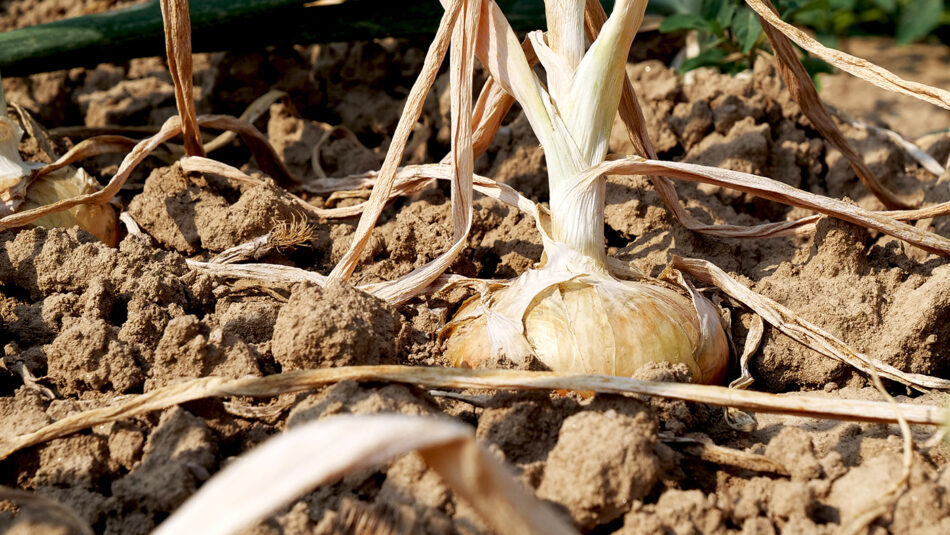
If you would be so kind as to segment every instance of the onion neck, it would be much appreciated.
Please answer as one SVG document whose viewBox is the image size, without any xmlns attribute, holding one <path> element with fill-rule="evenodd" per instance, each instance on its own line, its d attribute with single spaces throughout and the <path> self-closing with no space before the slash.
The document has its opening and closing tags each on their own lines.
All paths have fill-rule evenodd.
<svg viewBox="0 0 950 535">
<path fill-rule="evenodd" d="M 556 242 L 564 245 L 586 258 L 585 264 L 591 264 L 606 271 L 607 261 L 604 233 L 605 180 L 601 177 L 581 192 L 569 192 L 570 180 L 551 180 L 552 237 Z"/>
</svg>

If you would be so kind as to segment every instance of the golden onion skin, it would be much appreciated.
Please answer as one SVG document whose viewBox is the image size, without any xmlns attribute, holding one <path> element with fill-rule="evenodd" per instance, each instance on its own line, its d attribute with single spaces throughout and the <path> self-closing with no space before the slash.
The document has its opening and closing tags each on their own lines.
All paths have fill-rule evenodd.
<svg viewBox="0 0 950 535">
<path fill-rule="evenodd" d="M 711 304 L 701 312 L 689 298 L 667 288 L 651 284 L 616 280 L 607 275 L 585 275 L 567 281 L 557 282 L 540 291 L 525 309 L 521 319 L 526 350 L 519 349 L 516 333 L 490 333 L 488 317 L 521 289 L 517 284 L 492 292 L 486 301 L 479 296 L 466 302 L 443 332 L 447 337 L 446 356 L 453 365 L 472 367 L 489 365 L 502 354 L 515 362 L 522 361 L 528 351 L 553 371 L 630 376 L 640 367 L 650 362 L 684 363 L 690 368 L 695 382 L 714 384 L 722 382 L 728 366 L 729 345 L 718 317 L 708 319 L 705 335 L 699 314 L 715 314 Z"/>
<path fill-rule="evenodd" d="M 23 131 L 7 117 L 0 116 L 0 215 L 37 208 L 82 195 L 94 193 L 100 189 L 99 184 L 83 170 L 66 167 L 58 169 L 32 180 L 31 173 L 44 165 L 24 162 L 17 149 Z M 35 220 L 33 225 L 51 228 L 79 226 L 107 245 L 116 246 L 118 239 L 117 217 L 114 209 L 107 204 L 82 204 L 63 211 L 55 212 Z"/>
<path fill-rule="evenodd" d="M 89 232 L 106 245 L 114 247 L 118 241 L 118 224 L 115 210 L 108 204 L 90 204 L 78 205 L 66 210 L 49 214 L 33 221 L 34 225 L 48 228 L 77 226 Z M 93 193 L 99 190 L 99 184 L 81 169 L 64 168 L 43 176 L 31 183 L 26 194 L 26 200 L 19 210 L 27 210 L 82 195 Z"/>
</svg>

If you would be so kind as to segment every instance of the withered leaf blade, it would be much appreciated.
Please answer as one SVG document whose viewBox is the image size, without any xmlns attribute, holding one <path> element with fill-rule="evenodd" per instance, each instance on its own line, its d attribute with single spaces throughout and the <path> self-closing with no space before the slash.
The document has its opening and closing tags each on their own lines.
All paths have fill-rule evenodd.
<svg viewBox="0 0 950 535">
<path fill-rule="evenodd" d="M 347 380 L 412 384 L 441 389 L 460 388 L 591 392 L 617 394 L 638 394 L 732 407 L 751 411 L 789 414 L 842 420 L 893 423 L 898 421 L 894 407 L 884 402 L 827 398 L 813 395 L 789 396 L 697 384 L 655 382 L 615 376 L 512 370 L 468 369 L 390 365 L 341 367 L 287 372 L 268 376 L 234 379 L 211 377 L 184 380 L 143 394 L 129 395 L 102 407 L 72 414 L 34 431 L 0 441 L 0 461 L 22 449 L 98 425 L 205 398 L 238 396 L 271 397 L 286 393 L 303 391 Z M 898 404 L 901 414 L 912 424 L 942 425 L 950 415 L 946 408 L 917 404 Z M 946 380 L 932 378 L 942 385 Z"/>
<path fill-rule="evenodd" d="M 887 209 L 906 209 L 913 208 L 913 203 L 902 198 L 885 187 L 877 178 L 844 136 L 823 104 L 813 82 L 799 59 L 797 51 L 785 34 L 760 16 L 763 28 L 779 61 L 779 66 L 782 77 L 793 99 L 819 133 L 845 156 L 859 179 L 877 199 L 881 201 Z M 775 8 L 769 0 L 756 0 L 774 12 Z"/>
<path fill-rule="evenodd" d="M 308 490 L 330 483 L 349 473 L 382 465 L 403 454 L 417 451 L 457 494 L 468 502 L 498 534 L 571 534 L 577 532 L 531 494 L 515 479 L 511 471 L 477 443 L 471 428 L 451 420 L 392 414 L 332 416 L 297 426 L 243 455 L 211 479 L 174 514 L 157 528 L 155 535 L 190 533 L 221 535 L 237 533 L 252 526 Z"/>
<path fill-rule="evenodd" d="M 190 156 L 204 156 L 204 149 L 201 141 L 193 95 L 193 64 L 191 40 L 191 25 L 188 0 L 160 0 L 161 9 L 163 20 L 167 59 L 175 91 L 176 102 L 181 120 L 186 154 Z"/>
</svg>

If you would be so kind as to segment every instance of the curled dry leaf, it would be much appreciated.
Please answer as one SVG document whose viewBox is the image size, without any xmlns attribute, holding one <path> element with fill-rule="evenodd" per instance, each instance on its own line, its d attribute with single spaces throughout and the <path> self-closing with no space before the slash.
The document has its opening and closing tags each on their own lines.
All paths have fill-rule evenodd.
<svg viewBox="0 0 950 535">
<path fill-rule="evenodd" d="M 895 131 L 885 128 L 873 125 L 854 119 L 841 110 L 830 105 L 826 105 L 836 118 L 855 127 L 883 135 L 889 138 L 898 145 L 909 155 L 917 161 L 922 167 L 935 176 L 940 177 L 944 171 L 944 167 L 934 158 L 914 143 L 908 140 Z"/>
<path fill-rule="evenodd" d="M 29 112 L 25 108 L 12 101 L 10 105 L 18 115 L 26 133 L 36 141 L 39 147 L 51 160 L 55 160 L 57 156 L 45 128 L 37 122 Z"/>
<path fill-rule="evenodd" d="M 156 148 L 163 143 L 181 132 L 181 121 L 176 115 L 166 121 L 157 134 L 139 142 L 135 146 L 123 160 L 117 172 L 106 186 L 98 191 L 77 196 L 3 217 L 0 221 L 0 230 L 22 226 L 30 223 L 42 217 L 74 207 L 85 204 L 105 204 L 116 195 L 137 165 Z"/>
<path fill-rule="evenodd" d="M 186 261 L 190 267 L 216 276 L 257 280 L 265 282 L 288 283 L 307 282 L 323 286 L 327 283 L 327 277 L 318 273 L 289 266 L 274 264 L 241 264 L 217 262 L 203 262 L 190 259 Z"/>
<path fill-rule="evenodd" d="M 453 243 L 449 249 L 430 262 L 393 281 L 377 287 L 374 292 L 377 296 L 394 303 L 404 302 L 425 290 L 447 269 L 466 245 L 472 221 L 473 157 L 472 132 L 472 84 L 476 43 L 485 3 L 477 0 L 455 0 L 445 10 L 437 34 L 427 53 L 422 72 L 414 83 L 377 180 L 358 225 L 350 248 L 330 274 L 329 281 L 344 280 L 350 277 L 384 206 L 391 196 L 396 183 L 398 167 L 413 125 L 418 121 L 426 94 L 432 85 L 449 41 L 448 35 L 451 31 L 451 156 L 450 160 L 452 197 Z"/>
<path fill-rule="evenodd" d="M 0 218 L 0 230 L 23 226 L 45 216 L 84 204 L 103 205 L 113 198 L 125 183 L 132 171 L 148 156 L 160 146 L 181 132 L 181 120 L 177 115 L 168 119 L 156 134 L 135 144 L 122 161 L 117 172 L 105 187 L 98 191 L 85 193 Z M 255 157 L 262 169 L 281 184 L 288 185 L 297 182 L 264 135 L 251 124 L 233 117 L 220 115 L 198 117 L 198 125 L 237 132 Z M 120 136 L 101 136 L 79 144 L 68 153 L 46 168 L 39 170 L 40 174 L 51 173 L 83 158 L 105 153 L 126 150 L 129 144 L 128 140 Z"/>
<path fill-rule="evenodd" d="M 673 178 L 695 182 L 700 182 L 725 187 L 789 205 L 805 208 L 893 236 L 937 255 L 950 257 L 950 239 L 911 226 L 876 212 L 869 211 L 845 202 L 807 192 L 768 178 L 741 172 L 692 164 L 633 158 L 621 158 L 606 162 L 584 173 L 589 181 L 604 173 L 653 174 L 662 173 Z"/>
<path fill-rule="evenodd" d="M 450 420 L 391 414 L 335 416 L 302 424 L 268 441 L 240 457 L 210 480 L 153 533 L 157 535 L 191 532 L 223 535 L 237 533 L 249 528 L 306 491 L 334 481 L 349 473 L 382 465 L 403 454 L 418 451 L 427 464 L 433 468 L 458 495 L 470 504 L 497 534 L 569 534 L 577 532 L 518 483 L 508 468 L 475 442 L 474 434 L 469 427 Z"/>
<path fill-rule="evenodd" d="M 615 376 L 510 370 L 467 369 L 387 365 L 342 367 L 296 371 L 267 376 L 235 379 L 212 377 L 184 380 L 143 394 L 129 395 L 102 407 L 72 414 L 32 432 L 20 435 L 0 442 L 0 461 L 22 449 L 98 425 L 204 398 L 238 396 L 269 397 L 287 393 L 304 391 L 345 380 L 404 383 L 439 389 L 469 389 L 570 391 L 618 394 L 636 394 L 740 408 L 746 410 L 842 420 L 892 423 L 897 421 L 896 410 L 911 424 L 943 425 L 950 415 L 947 408 L 917 404 L 898 404 L 894 406 L 884 402 L 827 398 L 811 395 L 782 395 L 694 384 L 655 382 Z"/>
<path fill-rule="evenodd" d="M 370 237 L 371 232 L 391 194 L 395 181 L 396 173 L 413 127 L 419 119 L 425 98 L 434 81 L 448 48 L 452 32 L 462 7 L 462 0 L 456 0 L 444 12 L 436 34 L 426 54 L 421 73 L 412 86 L 385 159 L 379 173 L 377 186 L 373 188 L 372 193 L 354 234 L 352 244 L 330 274 L 330 280 L 347 280 L 352 274 Z"/>
<path fill-rule="evenodd" d="M 271 144 L 266 136 L 259 131 L 254 125 L 247 121 L 227 115 L 207 115 L 198 117 L 198 124 L 202 127 L 230 131 L 236 133 L 249 150 L 262 171 L 273 178 L 278 184 L 285 188 L 291 188 L 301 182 L 299 178 L 293 175 Z"/>
<path fill-rule="evenodd" d="M 705 434 L 696 433 L 685 436 L 676 436 L 661 434 L 660 438 L 667 444 L 674 444 L 687 453 L 708 462 L 741 468 L 747 470 L 772 473 L 786 476 L 790 474 L 786 467 L 779 462 L 767 456 L 717 445 Z"/>
<path fill-rule="evenodd" d="M 63 155 L 44 167 L 36 171 L 34 177 L 39 177 L 70 165 L 81 160 L 104 154 L 124 152 L 129 152 L 139 143 L 130 138 L 117 135 L 103 135 L 83 140 L 71 148 Z"/>
<path fill-rule="evenodd" d="M 287 96 L 287 93 L 283 91 L 272 89 L 252 102 L 239 117 L 239 119 L 251 125 L 266 112 L 272 104 Z M 231 143 L 237 138 L 237 134 L 233 131 L 229 130 L 219 135 L 215 138 L 204 145 L 204 151 L 207 153 L 217 150 Z"/>
<path fill-rule="evenodd" d="M 1 221 L 18 217 L 22 214 L 56 205 L 62 200 L 100 192 L 100 185 L 81 168 L 59 166 L 47 173 L 38 173 L 45 165 L 23 161 L 19 153 L 19 143 L 23 130 L 7 117 L 5 107 L 0 112 L 0 215 L 6 216 Z M 65 211 L 53 210 L 29 220 L 34 224 L 49 227 L 68 227 L 77 226 L 91 233 L 104 243 L 113 247 L 117 241 L 116 215 L 112 207 L 104 204 L 71 206 Z M 18 108 L 23 122 L 39 144 L 52 160 L 56 157 L 44 131 L 24 109 Z"/>
<path fill-rule="evenodd" d="M 928 207 L 912 210 L 903 210 L 879 212 L 879 214 L 893 219 L 899 221 L 910 221 L 950 215 L 950 202 L 945 202 Z"/>
<path fill-rule="evenodd" d="M 787 308 L 765 297 L 750 290 L 708 261 L 697 259 L 690 259 L 674 256 L 672 266 L 703 281 L 715 285 L 732 298 L 741 302 L 786 335 L 804 345 L 826 356 L 842 361 L 855 368 L 872 375 L 876 373 L 891 380 L 920 389 L 931 389 L 950 390 L 950 380 L 918 374 L 907 373 L 855 351 L 842 341 L 813 324 L 803 319 Z"/>
<path fill-rule="evenodd" d="M 745 0 L 747 5 L 758 14 L 763 23 L 763 28 L 770 26 L 774 27 L 802 48 L 840 69 L 884 89 L 913 97 L 950 110 L 950 92 L 919 83 L 905 80 L 885 69 L 865 60 L 824 46 L 801 30 L 785 22 L 776 14 L 767 0 Z"/>
<path fill-rule="evenodd" d="M 816 87 L 799 59 L 798 52 L 782 31 L 763 20 L 763 28 L 779 61 L 780 72 L 791 96 L 812 124 L 821 134 L 828 141 L 846 157 L 859 180 L 889 209 L 905 209 L 913 207 L 913 203 L 900 197 L 880 183 L 863 159 L 852 147 L 835 123 L 819 97 Z M 774 12 L 774 7 L 769 0 L 761 0 L 761 3 Z"/>
</svg>

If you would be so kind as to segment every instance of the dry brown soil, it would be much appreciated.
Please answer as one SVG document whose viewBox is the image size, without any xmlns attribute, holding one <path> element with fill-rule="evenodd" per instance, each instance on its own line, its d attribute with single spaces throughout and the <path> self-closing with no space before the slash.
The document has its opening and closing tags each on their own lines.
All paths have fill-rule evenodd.
<svg viewBox="0 0 950 535">
<path fill-rule="evenodd" d="M 449 416 L 470 424 L 484 444 L 515 467 L 522 480 L 585 532 L 622 534 L 833 533 L 882 495 L 901 473 L 901 442 L 897 426 L 848 423 L 759 414 L 757 430 L 742 433 L 726 426 L 720 409 L 697 404 L 627 397 L 481 392 L 467 403 L 412 386 L 345 383 L 273 400 L 207 400 L 95 428 L 25 450 L 0 463 L 0 483 L 50 497 L 74 509 L 97 533 L 148 533 L 229 460 L 285 428 L 332 414 L 390 412 Z M 274 186 L 238 186 L 212 176 L 189 175 L 158 158 L 149 158 L 117 201 L 140 224 L 146 236 L 126 236 L 115 249 L 76 229 L 25 229 L 0 232 L 0 433 L 9 438 L 70 414 L 189 377 L 263 375 L 300 368 L 383 363 L 441 365 L 441 347 L 436 333 L 463 295 L 437 295 L 394 308 L 349 286 L 326 288 L 219 279 L 189 269 L 185 258 L 204 258 L 270 231 L 278 223 L 304 218 L 315 229 L 309 243 L 261 260 L 327 273 L 344 252 L 357 220 L 326 221 L 305 216 Z M 862 351 L 906 371 L 950 376 L 950 266 L 946 261 L 848 224 L 823 219 L 812 237 L 741 241 L 700 236 L 673 222 L 645 177 L 610 177 L 606 218 L 609 252 L 657 276 L 672 253 L 710 260 L 757 291 L 784 304 Z M 296 174 L 312 180 L 311 148 L 330 125 L 345 124 L 360 141 L 332 135 L 319 160 L 330 177 L 379 167 L 404 99 L 424 56 L 424 43 L 385 41 L 199 55 L 195 72 L 198 111 L 239 115 L 252 100 L 274 87 L 290 93 L 257 122 Z M 753 71 L 732 78 L 703 70 L 688 84 L 656 60 L 629 65 L 661 157 L 764 174 L 800 188 L 879 209 L 840 155 L 826 144 L 785 94 L 774 65 L 762 59 Z M 483 522 L 416 456 L 408 455 L 378 470 L 361 471 L 302 497 L 248 534 L 352 533 L 352 511 L 379 518 L 405 533 L 486 533 Z M 28 107 L 45 126 L 155 126 L 175 112 L 173 88 L 163 60 L 154 58 L 2 81 L 8 99 Z M 393 279 L 434 258 L 451 243 L 448 191 L 436 188 L 388 207 L 353 282 Z M 864 376 L 767 328 L 763 344 L 750 361 L 756 389 L 772 392 L 814 391 L 828 398 L 882 399 Z M 451 271 L 477 277 L 512 277 L 538 262 L 542 247 L 530 219 L 497 202 L 479 198 L 469 248 Z M 872 533 L 950 533 L 950 472 L 945 445 L 915 452 L 910 488 L 873 524 Z M 544 158 L 523 117 L 514 112 L 476 169 L 543 201 L 546 195 Z M 844 131 L 887 185 L 930 203 L 950 200 L 950 173 L 933 177 L 886 137 L 846 126 Z M 779 220 L 805 213 L 719 188 L 683 183 L 677 188 L 690 212 L 702 220 L 740 225 Z M 446 75 L 439 77 L 408 163 L 432 162 L 445 154 L 448 141 Z M 687 436 L 710 438 L 720 445 L 769 457 L 785 466 L 786 476 L 696 457 L 695 450 L 667 439 Z M 45 510 L 0 501 L 0 532 L 64 533 Z M 257 166 L 237 141 L 212 156 L 252 172 Z M 921 146 L 944 163 L 950 153 L 950 135 L 925 136 Z M 747 310 L 731 308 L 734 343 L 741 348 L 752 320 Z M 947 405 L 946 394 L 915 394 L 889 384 L 900 401 Z M 22 26 L 25 2 L 4 2 L 0 27 Z M 107 179 L 121 156 L 100 156 L 84 164 L 93 175 Z M 685 380 L 680 368 L 648 367 L 637 374 L 644 379 Z M 906 133 L 912 136 L 950 126 L 946 117 Z M 848 93 L 880 103 L 878 91 L 855 85 Z M 950 222 L 937 220 L 917 224 L 950 237 Z M 618 128 L 612 150 L 631 152 Z M 915 427 L 915 438 L 922 444 L 933 430 Z M 76 13 L 63 7 L 44 20 Z M 915 120 L 894 107 L 902 125 Z M 38 380 L 24 385 L 25 370 Z"/>
</svg>

